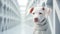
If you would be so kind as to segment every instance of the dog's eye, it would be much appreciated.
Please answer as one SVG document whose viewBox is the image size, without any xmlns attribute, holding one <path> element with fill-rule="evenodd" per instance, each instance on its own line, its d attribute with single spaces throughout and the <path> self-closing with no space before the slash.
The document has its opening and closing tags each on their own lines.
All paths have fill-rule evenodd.
<svg viewBox="0 0 60 34">
<path fill-rule="evenodd" d="M 35 14 L 34 12 L 33 15 Z"/>
<path fill-rule="evenodd" d="M 41 14 L 43 13 L 38 13 Z"/>
</svg>

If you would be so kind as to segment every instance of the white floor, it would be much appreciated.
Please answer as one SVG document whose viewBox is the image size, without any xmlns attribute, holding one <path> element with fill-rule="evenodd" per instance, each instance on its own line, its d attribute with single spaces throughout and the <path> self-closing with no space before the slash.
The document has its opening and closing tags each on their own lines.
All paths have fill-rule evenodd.
<svg viewBox="0 0 60 34">
<path fill-rule="evenodd" d="M 3 34 L 21 34 L 20 30 L 21 32 L 21 28 L 20 25 L 17 25 L 17 26 L 7 30 L 2 33 Z"/>
<path fill-rule="evenodd" d="M 32 27 L 31 27 L 26 24 L 20 25 L 22 24 L 18 25 L 17 26 L 7 30 L 1 33 L 0 34 L 32 34 L 33 32 L 33 31 Z"/>
</svg>

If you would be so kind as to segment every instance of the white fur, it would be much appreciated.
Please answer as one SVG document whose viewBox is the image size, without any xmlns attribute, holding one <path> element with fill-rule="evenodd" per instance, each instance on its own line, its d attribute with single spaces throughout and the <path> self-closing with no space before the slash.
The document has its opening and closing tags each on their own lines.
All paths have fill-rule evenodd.
<svg viewBox="0 0 60 34">
<path fill-rule="evenodd" d="M 46 31 L 44 30 L 49 28 L 48 27 L 47 15 L 49 11 L 49 8 L 45 7 L 44 6 L 45 10 L 42 10 L 43 7 L 41 6 L 36 6 L 38 7 L 34 7 L 34 9 L 32 13 L 31 13 L 33 16 L 33 22 L 34 20 L 34 18 L 38 18 L 38 22 L 34 22 L 35 25 L 34 24 L 35 29 L 34 27 L 34 32 L 32 33 L 37 34 L 42 34 L 43 31 Z M 45 17 L 45 21 L 41 23 L 41 22 Z M 43 26 L 40 26 L 43 25 L 45 23 L 45 22 L 47 23 Z M 39 12 L 43 14 L 41 14 L 39 16 Z M 39 23 L 40 25 L 38 25 Z M 36 14 L 33 14 L 34 13 Z"/>
</svg>

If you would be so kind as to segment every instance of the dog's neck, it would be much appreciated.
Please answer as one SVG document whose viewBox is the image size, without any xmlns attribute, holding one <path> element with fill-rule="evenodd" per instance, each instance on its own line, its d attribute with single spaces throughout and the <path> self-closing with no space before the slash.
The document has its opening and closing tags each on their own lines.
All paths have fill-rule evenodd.
<svg viewBox="0 0 60 34">
<path fill-rule="evenodd" d="M 48 20 L 46 18 L 42 18 L 44 19 L 41 19 L 41 21 L 35 22 L 35 24 L 46 23 L 44 22 Z"/>
</svg>

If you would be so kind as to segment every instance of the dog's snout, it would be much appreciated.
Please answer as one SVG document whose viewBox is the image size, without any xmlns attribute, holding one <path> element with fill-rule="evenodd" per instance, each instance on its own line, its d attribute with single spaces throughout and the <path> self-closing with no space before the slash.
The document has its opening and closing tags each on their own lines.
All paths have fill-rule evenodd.
<svg viewBox="0 0 60 34">
<path fill-rule="evenodd" d="M 38 18 L 34 18 L 34 21 L 37 22 L 38 22 Z"/>
<path fill-rule="evenodd" d="M 35 18 L 35 20 L 38 20 L 38 18 Z"/>
</svg>

